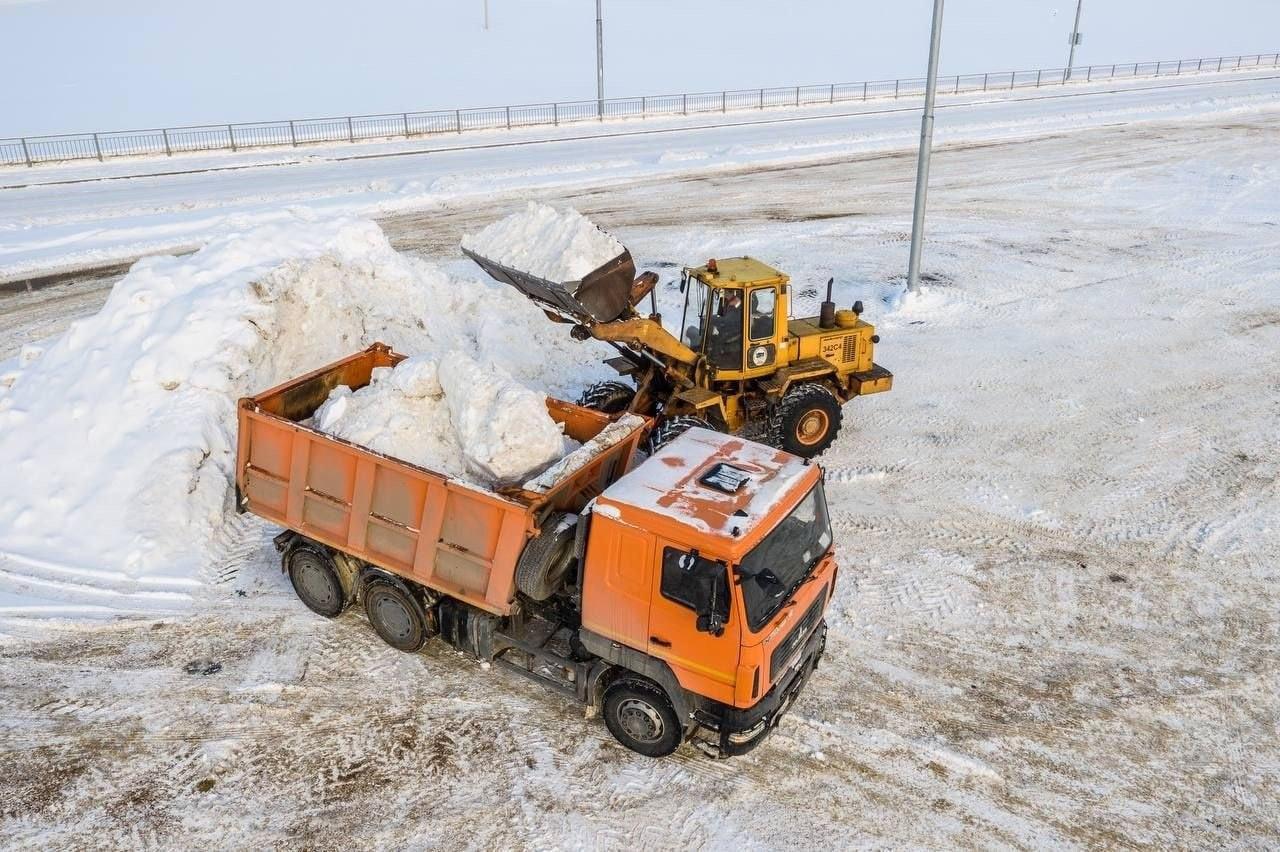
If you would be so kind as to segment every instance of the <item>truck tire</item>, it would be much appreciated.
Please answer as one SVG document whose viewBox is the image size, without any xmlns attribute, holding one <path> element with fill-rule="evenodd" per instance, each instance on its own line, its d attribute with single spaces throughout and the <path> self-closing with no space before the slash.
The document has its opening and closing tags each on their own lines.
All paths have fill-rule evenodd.
<svg viewBox="0 0 1280 852">
<path fill-rule="evenodd" d="M 632 677 L 625 677 L 608 686 L 603 699 L 603 712 L 606 725 L 613 736 L 628 749 L 649 757 L 659 758 L 669 755 L 678 748 L 683 738 L 683 731 L 672 705 L 662 688 L 652 682 Z"/>
<path fill-rule="evenodd" d="M 552 513 L 543 524 L 541 533 L 527 543 L 517 563 L 515 575 L 515 585 L 520 592 L 535 601 L 545 601 L 562 587 L 574 560 L 576 532 L 573 515 L 565 513 Z"/>
<path fill-rule="evenodd" d="M 364 590 L 364 604 L 367 617 L 375 632 L 389 645 L 398 650 L 410 653 L 418 651 L 426 641 L 427 635 L 426 623 L 419 603 L 403 590 L 389 583 L 374 581 Z"/>
<path fill-rule="evenodd" d="M 622 412 L 628 408 L 635 396 L 635 389 L 624 383 L 616 381 L 601 381 L 590 386 L 583 392 L 578 401 L 579 405 L 607 414 L 616 414 Z"/>
<path fill-rule="evenodd" d="M 835 394 L 822 384 L 811 382 L 791 388 L 779 403 L 770 420 L 770 441 L 772 445 L 804 458 L 811 458 L 824 452 L 836 438 L 842 423 L 842 407 Z"/>
<path fill-rule="evenodd" d="M 347 598 L 335 565 L 329 555 L 316 545 L 305 544 L 294 547 L 287 552 L 284 558 L 285 566 L 296 594 L 307 607 L 319 615 L 330 618 L 337 616 L 346 608 Z"/>
<path fill-rule="evenodd" d="M 689 429 L 696 427 L 715 430 L 713 426 L 705 419 L 691 415 L 677 415 L 663 420 L 656 425 L 650 433 L 645 446 L 647 454 L 652 455 Z"/>
</svg>

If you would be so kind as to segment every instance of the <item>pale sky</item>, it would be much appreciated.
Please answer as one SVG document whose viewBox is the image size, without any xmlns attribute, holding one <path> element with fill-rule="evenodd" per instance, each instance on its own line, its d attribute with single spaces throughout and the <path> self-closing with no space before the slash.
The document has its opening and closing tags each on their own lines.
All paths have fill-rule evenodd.
<svg viewBox="0 0 1280 852">
<path fill-rule="evenodd" d="M 0 136 L 383 112 L 584 98 L 595 95 L 594 0 L 489 0 L 491 27 L 482 28 L 482 0 L 367 0 L 357 3 L 316 0 L 225 0 L 201 4 L 154 0 L 0 0 Z M 888 78 L 923 74 L 932 0 L 814 0 L 784 4 L 769 0 L 604 0 L 607 95 L 626 95 Z M 1280 2 L 1268 0 L 1085 0 L 1078 63 L 1103 63 L 1280 50 Z M 1065 63 L 1073 0 L 948 0 L 941 73 L 1061 66 Z"/>
</svg>

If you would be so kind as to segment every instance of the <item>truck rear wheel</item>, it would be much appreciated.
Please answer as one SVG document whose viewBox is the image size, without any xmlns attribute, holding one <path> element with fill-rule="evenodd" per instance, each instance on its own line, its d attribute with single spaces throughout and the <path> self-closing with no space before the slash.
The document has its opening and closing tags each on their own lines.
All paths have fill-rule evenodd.
<svg viewBox="0 0 1280 852">
<path fill-rule="evenodd" d="M 663 757 L 675 751 L 683 740 L 683 730 L 669 699 L 661 688 L 651 682 L 628 677 L 616 682 L 606 690 L 603 701 L 605 722 L 612 735 L 628 749 L 649 757 Z"/>
<path fill-rule="evenodd" d="M 335 566 L 329 556 L 317 547 L 309 545 L 303 545 L 291 549 L 284 558 L 285 566 L 296 594 L 307 607 L 321 616 L 332 618 L 341 613 L 347 604 L 346 596 Z"/>
<path fill-rule="evenodd" d="M 579 398 L 578 404 L 585 407 L 607 414 L 616 414 L 625 411 L 635 397 L 635 389 L 624 383 L 616 381 L 601 381 L 589 386 Z"/>
<path fill-rule="evenodd" d="M 364 591 L 364 604 L 367 617 L 374 630 L 388 645 L 405 652 L 416 652 L 424 645 L 427 635 L 426 625 L 419 605 L 403 590 L 385 582 L 374 582 Z"/>
<path fill-rule="evenodd" d="M 824 452 L 836 438 L 842 422 L 842 407 L 837 397 L 824 385 L 814 382 L 793 387 L 784 396 L 770 420 L 770 444 L 804 458 L 811 458 Z"/>
<path fill-rule="evenodd" d="M 562 587 L 573 563 L 576 534 L 576 527 L 571 521 L 574 517 L 566 513 L 556 513 L 549 516 L 542 526 L 540 534 L 528 542 L 517 564 L 515 576 L 515 585 L 520 592 L 536 601 L 544 601 Z"/>
</svg>

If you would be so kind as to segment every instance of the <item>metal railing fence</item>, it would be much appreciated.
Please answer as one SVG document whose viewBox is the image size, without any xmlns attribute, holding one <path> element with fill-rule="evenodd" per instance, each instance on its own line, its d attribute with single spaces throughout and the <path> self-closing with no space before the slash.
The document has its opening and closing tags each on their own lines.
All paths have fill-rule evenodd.
<svg viewBox="0 0 1280 852">
<path fill-rule="evenodd" d="M 912 78 L 605 99 L 603 103 L 587 100 L 385 114 L 189 126 L 171 128 L 0 138 L 0 166 L 27 165 L 65 161 L 202 152 L 410 138 L 484 130 L 503 130 L 609 120 L 637 119 L 817 105 L 919 96 L 924 92 L 925 78 Z M 1154 77 L 1280 66 L 1280 53 L 1095 65 L 1075 67 L 1069 76 L 1064 68 L 994 72 L 940 77 L 939 93 L 950 94 L 1030 88 L 1141 77 Z"/>
</svg>

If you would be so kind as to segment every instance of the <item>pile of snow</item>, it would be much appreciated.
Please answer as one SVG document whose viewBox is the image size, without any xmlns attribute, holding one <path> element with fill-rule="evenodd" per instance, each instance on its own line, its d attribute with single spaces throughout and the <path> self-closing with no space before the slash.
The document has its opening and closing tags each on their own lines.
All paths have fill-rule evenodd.
<svg viewBox="0 0 1280 852">
<path fill-rule="evenodd" d="M 99 313 L 73 324 L 62 336 L 0 366 L 0 554 L 56 567 L 57 583 L 42 586 L 45 601 L 57 596 L 51 587 L 69 582 L 137 589 L 198 582 L 204 562 L 218 558 L 215 543 L 232 510 L 237 400 L 378 342 L 437 361 L 440 369 L 422 366 L 396 372 L 403 398 L 448 391 L 450 383 L 469 383 L 471 403 L 455 415 L 471 453 L 462 460 L 488 475 L 506 476 L 529 460 L 504 468 L 503 450 L 527 424 L 492 414 L 510 403 L 517 392 L 459 360 L 450 370 L 450 352 L 481 352 L 516 382 L 531 384 L 541 392 L 567 396 L 600 374 L 597 348 L 565 345 L 562 331 L 510 288 L 454 278 L 431 264 L 396 253 L 375 223 L 355 219 L 319 220 L 302 210 L 277 224 L 217 239 L 190 256 L 145 258 L 117 283 Z M 401 413 L 392 429 L 414 428 L 414 416 Z M 549 437 L 524 435 L 544 450 Z M 331 407 L 325 416 L 342 419 Z"/>
<path fill-rule="evenodd" d="M 544 204 L 530 202 L 525 210 L 511 215 L 491 224 L 478 233 L 464 237 L 462 246 L 478 255 L 547 280 L 557 282 L 578 281 L 594 270 L 623 253 L 626 247 L 571 207 L 561 211 Z"/>
<path fill-rule="evenodd" d="M 409 358 L 394 367 L 375 368 L 369 385 L 354 391 L 344 385 L 334 389 L 312 418 L 317 429 L 417 465 L 483 487 L 515 483 L 559 460 L 571 447 L 546 408 L 546 397 L 516 382 L 497 365 L 481 363 L 461 351 L 448 352 L 439 362 L 423 355 Z"/>
</svg>

